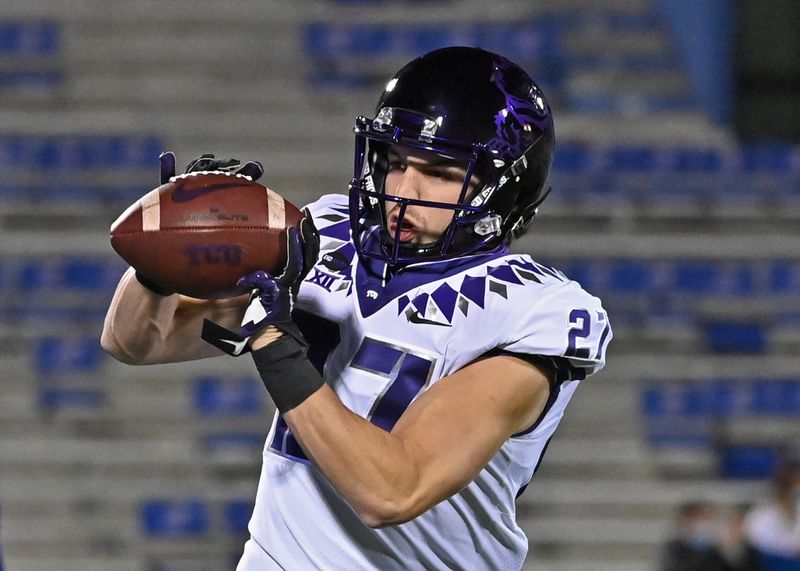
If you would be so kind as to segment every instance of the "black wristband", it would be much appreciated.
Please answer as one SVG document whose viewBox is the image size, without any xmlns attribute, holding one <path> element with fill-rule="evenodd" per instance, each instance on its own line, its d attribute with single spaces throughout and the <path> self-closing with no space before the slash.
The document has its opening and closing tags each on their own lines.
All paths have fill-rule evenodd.
<svg viewBox="0 0 800 571">
<path fill-rule="evenodd" d="M 137 280 L 142 286 L 156 294 L 162 296 L 166 296 L 170 295 L 174 293 L 161 287 L 145 277 L 136 270 L 135 275 Z"/>
<path fill-rule="evenodd" d="M 324 380 L 316 369 L 306 358 L 305 348 L 293 336 L 285 335 L 264 347 L 251 352 L 253 360 L 265 386 L 280 413 L 285 413 L 303 402 L 324 385 Z"/>
</svg>

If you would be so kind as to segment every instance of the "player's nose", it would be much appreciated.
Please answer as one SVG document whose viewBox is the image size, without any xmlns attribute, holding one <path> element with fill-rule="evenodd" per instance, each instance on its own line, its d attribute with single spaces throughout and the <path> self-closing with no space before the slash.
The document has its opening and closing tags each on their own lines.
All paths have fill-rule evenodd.
<svg viewBox="0 0 800 571">
<path fill-rule="evenodd" d="M 422 192 L 422 188 L 424 183 L 424 178 L 420 172 L 409 165 L 402 173 L 398 174 L 396 181 L 396 187 L 393 194 L 402 198 L 406 198 L 419 199 Z"/>
</svg>

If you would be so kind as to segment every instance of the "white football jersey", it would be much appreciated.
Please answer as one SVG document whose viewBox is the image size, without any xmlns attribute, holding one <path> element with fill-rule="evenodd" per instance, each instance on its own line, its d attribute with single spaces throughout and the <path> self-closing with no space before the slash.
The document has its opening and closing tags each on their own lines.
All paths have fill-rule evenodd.
<svg viewBox="0 0 800 571">
<path fill-rule="evenodd" d="M 309 356 L 346 407 L 381 428 L 389 431 L 417 395 L 487 352 L 498 351 L 551 358 L 559 381 L 540 419 L 532 427 L 508 439 L 471 484 L 408 523 L 375 529 L 366 526 L 305 456 L 280 415 L 276 415 L 264 449 L 262 470 L 254 512 L 249 527 L 251 535 L 238 569 L 244 571 L 271 569 L 306 570 L 479 569 L 520 569 L 528 549 L 528 540 L 515 520 L 515 500 L 534 475 L 567 404 L 581 380 L 603 367 L 606 347 L 612 336 L 608 318 L 599 300 L 554 269 L 536 263 L 528 255 L 513 255 L 503 251 L 479 254 L 453 260 L 412 264 L 387 280 L 383 263 L 360 261 L 351 242 L 346 195 L 328 195 L 308 206 L 321 236 L 320 258 L 299 289 L 296 319 L 311 345 Z M 488 392 L 493 379 L 486 378 Z"/>
</svg>

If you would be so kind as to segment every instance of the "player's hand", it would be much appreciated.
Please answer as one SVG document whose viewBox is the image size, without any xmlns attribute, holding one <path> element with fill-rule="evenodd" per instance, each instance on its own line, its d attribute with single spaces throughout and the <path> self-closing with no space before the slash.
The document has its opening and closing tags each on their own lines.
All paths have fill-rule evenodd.
<svg viewBox="0 0 800 571">
<path fill-rule="evenodd" d="M 232 158 L 215 158 L 215 154 L 204 154 L 192 160 L 187 166 L 185 173 L 204 171 L 220 171 L 247 176 L 254 181 L 259 179 L 264 173 L 263 167 L 259 161 L 251 161 L 241 164 L 239 160 Z M 174 153 L 170 151 L 166 151 L 159 156 L 160 168 L 160 184 L 165 184 L 176 175 L 176 161 Z"/>
<path fill-rule="evenodd" d="M 292 321 L 291 313 L 298 289 L 303 280 L 316 262 L 319 250 L 319 235 L 310 216 L 308 214 L 301 222 L 300 230 L 294 227 L 287 228 L 287 262 L 282 272 L 277 278 L 264 271 L 257 271 L 239 279 L 236 286 L 251 289 L 251 296 L 241 326 L 241 335 L 248 336 L 272 324 L 283 330 Z"/>
</svg>

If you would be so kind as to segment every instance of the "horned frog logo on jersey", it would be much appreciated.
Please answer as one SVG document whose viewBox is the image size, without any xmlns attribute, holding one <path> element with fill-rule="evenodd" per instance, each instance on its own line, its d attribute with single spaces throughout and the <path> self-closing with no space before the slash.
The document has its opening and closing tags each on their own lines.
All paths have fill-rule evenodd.
<svg viewBox="0 0 800 571">
<path fill-rule="evenodd" d="M 543 278 L 554 278 L 561 281 L 567 281 L 566 276 L 557 270 L 540 264 L 519 259 L 512 259 L 500 265 L 479 267 L 480 275 L 465 275 L 457 291 L 447 280 L 430 293 L 420 293 L 412 297 L 403 294 L 398 300 L 398 314 L 403 312 L 410 323 L 444 326 L 451 326 L 457 308 L 466 317 L 472 306 L 479 310 L 484 310 L 487 295 L 496 295 L 507 300 L 509 296 L 509 288 L 523 285 L 527 282 L 541 283 Z"/>
</svg>

